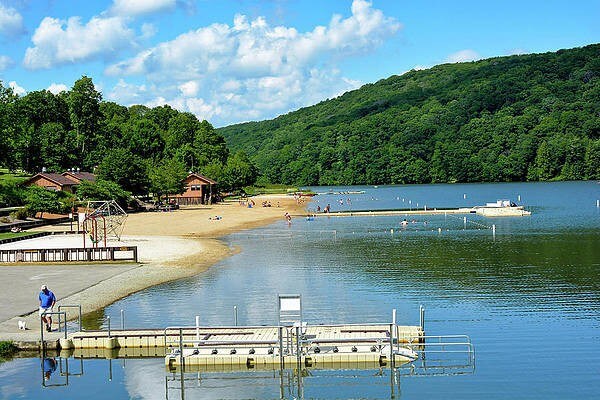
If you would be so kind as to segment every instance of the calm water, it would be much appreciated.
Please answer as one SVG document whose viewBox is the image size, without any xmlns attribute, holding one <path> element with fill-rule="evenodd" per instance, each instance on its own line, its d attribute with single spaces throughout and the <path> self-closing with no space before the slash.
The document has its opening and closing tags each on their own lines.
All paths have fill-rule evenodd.
<svg viewBox="0 0 600 400">
<path fill-rule="evenodd" d="M 399 217 L 318 218 L 312 222 L 297 217 L 289 227 L 282 221 L 265 228 L 228 236 L 226 242 L 243 250 L 200 276 L 154 287 L 121 300 L 85 321 L 90 329 L 103 324 L 107 315 L 116 323 L 123 308 L 128 328 L 192 325 L 197 314 L 204 324 L 233 324 L 233 305 L 237 305 L 240 324 L 276 324 L 276 294 L 297 292 L 303 295 L 304 317 L 310 323 L 341 322 L 388 322 L 395 307 L 400 323 L 419 324 L 418 305 L 425 305 L 427 334 L 468 334 L 476 346 L 476 366 L 470 369 L 441 371 L 406 370 L 393 387 L 396 398 L 529 398 L 594 398 L 600 391 L 600 209 L 595 204 L 600 197 L 600 185 L 595 182 L 566 182 L 558 183 L 439 185 L 333 188 L 315 188 L 316 192 L 364 190 L 365 194 L 336 194 L 316 196 L 311 208 L 331 204 L 332 210 L 455 207 L 480 204 L 502 198 L 520 199 L 533 213 L 532 217 L 492 219 L 469 216 L 466 226 L 461 216 L 418 216 L 402 230 Z M 165 373 L 162 359 L 121 360 L 84 360 L 82 376 L 70 376 L 67 386 L 41 387 L 40 359 L 20 359 L 0 364 L 0 397 L 5 398 L 81 398 L 124 398 L 147 399 L 182 398 L 177 382 L 171 382 Z M 297 382 L 288 370 L 282 387 L 278 374 L 257 371 L 247 373 L 190 375 L 185 389 L 185 398 L 263 398 L 298 398 Z M 313 370 L 301 380 L 304 398 L 391 398 L 390 370 L 385 370 L 325 371 Z M 66 379 L 57 370 L 46 384 L 64 384 Z M 69 371 L 80 372 L 79 360 L 70 360 Z M 496 236 L 491 235 L 491 223 L 497 226 Z"/>
</svg>

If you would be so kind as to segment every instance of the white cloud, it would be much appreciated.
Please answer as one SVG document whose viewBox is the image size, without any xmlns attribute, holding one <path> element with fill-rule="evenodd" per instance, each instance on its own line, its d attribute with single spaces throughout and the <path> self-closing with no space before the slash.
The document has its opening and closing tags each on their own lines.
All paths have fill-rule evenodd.
<svg viewBox="0 0 600 400">
<path fill-rule="evenodd" d="M 148 39 L 154 36 L 157 32 L 157 28 L 152 24 L 148 23 L 144 23 L 141 27 L 142 39 Z"/>
<path fill-rule="evenodd" d="M 515 48 L 508 51 L 508 55 L 520 55 L 527 54 L 528 52 L 527 50 L 520 48 Z"/>
<path fill-rule="evenodd" d="M 0 72 L 10 68 L 14 65 L 14 61 L 9 57 L 4 55 L 0 55 Z"/>
<path fill-rule="evenodd" d="M 56 95 L 57 94 L 66 91 L 70 90 L 69 89 L 65 84 L 61 84 L 53 83 L 47 88 L 47 90 Z"/>
<path fill-rule="evenodd" d="M 20 96 L 24 95 L 27 91 L 22 87 L 18 85 L 15 81 L 10 81 L 9 83 L 9 87 L 12 88 L 12 89 L 14 93 Z"/>
<path fill-rule="evenodd" d="M 183 83 L 178 86 L 178 87 L 183 95 L 187 97 L 192 97 L 197 95 L 200 88 L 199 82 L 195 81 L 190 81 Z"/>
<path fill-rule="evenodd" d="M 173 9 L 176 5 L 176 0 L 114 0 L 111 10 L 112 14 L 127 16 L 133 16 L 146 14 Z"/>
<path fill-rule="evenodd" d="M 470 49 L 466 49 L 451 54 L 446 58 L 445 62 L 450 63 L 456 63 L 474 61 L 482 58 L 476 51 Z"/>
<path fill-rule="evenodd" d="M 25 32 L 23 24 L 23 19 L 21 15 L 13 8 L 6 7 L 0 3 L 0 35 L 15 36 L 21 34 Z"/>
<path fill-rule="evenodd" d="M 82 24 L 79 17 L 71 17 L 67 21 L 46 17 L 42 21 L 32 37 L 34 47 L 29 47 L 26 51 L 23 63 L 26 68 L 31 69 L 49 68 L 56 65 L 90 60 L 95 58 L 110 57 L 116 52 L 132 46 L 135 40 L 134 32 L 128 28 L 124 19 L 119 17 L 93 17 L 86 25 Z"/>
<path fill-rule="evenodd" d="M 134 92 L 147 104 L 160 97 L 179 109 L 195 112 L 201 118 L 211 118 L 216 125 L 244 120 L 266 118 L 331 97 L 358 86 L 358 82 L 344 79 L 335 68 L 336 63 L 350 56 L 371 52 L 400 29 L 402 24 L 372 7 L 371 3 L 363 0 L 354 0 L 351 7 L 352 13 L 347 19 L 335 14 L 327 26 L 317 26 L 304 34 L 292 27 L 272 26 L 261 16 L 250 21 L 245 15 L 235 15 L 232 26 L 225 24 L 214 24 L 185 33 L 173 39 L 141 52 L 129 59 L 109 66 L 105 72 L 109 75 L 123 77 L 136 75 L 143 78 L 148 86 L 152 86 L 157 92 L 141 90 L 141 84 Z M 131 97 L 131 92 L 123 92 L 124 80 L 110 94 L 117 102 Z"/>
</svg>

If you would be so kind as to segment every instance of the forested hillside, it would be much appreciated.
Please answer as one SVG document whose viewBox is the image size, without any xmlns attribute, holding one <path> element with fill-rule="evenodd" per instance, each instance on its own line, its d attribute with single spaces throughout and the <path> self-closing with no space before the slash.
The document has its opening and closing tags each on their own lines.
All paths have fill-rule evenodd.
<svg viewBox="0 0 600 400">
<path fill-rule="evenodd" d="M 385 79 L 340 96 L 268 121 L 245 123 L 218 129 L 233 151 L 243 149 L 256 164 L 267 180 L 273 183 L 309 185 L 500 181 L 600 179 L 600 44 L 550 53 L 500 57 L 470 63 L 446 64 Z"/>
<path fill-rule="evenodd" d="M 254 182 L 256 171 L 242 151 L 231 155 L 223 137 L 206 121 L 200 121 L 192 113 L 180 112 L 167 105 L 150 108 L 139 105 L 128 107 L 102 100 L 102 94 L 96 90 L 91 78 L 85 76 L 75 82 L 70 90 L 55 94 L 45 90 L 30 92 L 21 97 L 0 82 L 0 167 L 32 174 L 45 170 L 49 172 L 62 172 L 71 168 L 95 172 L 101 179 L 116 183 L 124 189 L 135 194 L 156 193 L 175 193 L 181 190 L 182 181 L 189 171 L 199 172 L 218 181 L 222 190 L 226 190 L 243 186 Z M 0 204 L 14 205 L 15 201 L 3 201 L 4 186 L 0 184 Z"/>
</svg>

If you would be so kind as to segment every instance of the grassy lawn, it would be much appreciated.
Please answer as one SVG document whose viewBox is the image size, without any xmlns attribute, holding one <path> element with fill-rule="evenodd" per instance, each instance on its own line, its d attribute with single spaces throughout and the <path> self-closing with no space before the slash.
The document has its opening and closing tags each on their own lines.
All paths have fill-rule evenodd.
<svg viewBox="0 0 600 400">
<path fill-rule="evenodd" d="M 33 234 L 34 233 L 28 232 L 19 232 L 15 233 L 9 232 L 3 232 L 5 233 L 0 233 L 0 240 L 7 239 L 12 239 L 10 238 L 29 236 Z"/>
<path fill-rule="evenodd" d="M 0 168 L 0 183 L 5 182 L 12 181 L 16 183 L 22 182 L 31 177 L 31 175 L 22 173 L 13 173 L 8 170 L 9 169 Z"/>
</svg>

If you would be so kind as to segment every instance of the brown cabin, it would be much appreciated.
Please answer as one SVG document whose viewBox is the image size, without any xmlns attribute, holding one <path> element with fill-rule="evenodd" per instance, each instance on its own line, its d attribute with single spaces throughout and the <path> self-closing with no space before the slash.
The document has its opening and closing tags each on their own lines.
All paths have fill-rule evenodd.
<svg viewBox="0 0 600 400">
<path fill-rule="evenodd" d="M 181 194 L 169 196 L 174 199 L 181 205 L 186 205 L 209 204 L 211 201 L 213 190 L 213 186 L 217 184 L 217 182 L 200 174 L 194 173 L 190 173 L 184 181 L 185 185 L 185 191 Z"/>
<path fill-rule="evenodd" d="M 24 185 L 29 186 L 35 185 L 40 186 L 52 191 L 62 191 L 70 193 L 73 193 L 73 189 L 79 182 L 75 181 L 75 180 L 63 175 L 55 173 L 49 173 L 43 172 L 37 174 L 28 180 L 24 182 Z"/>
<path fill-rule="evenodd" d="M 37 174 L 28 180 L 24 182 L 24 185 L 29 186 L 35 185 L 40 186 L 52 191 L 62 191 L 70 193 L 74 193 L 74 189 L 80 182 L 85 180 L 93 182 L 97 179 L 94 174 L 87 172 L 66 171 L 62 174 L 42 172 Z"/>
</svg>

